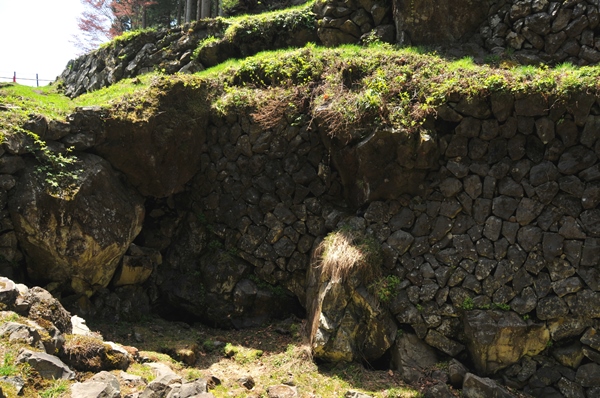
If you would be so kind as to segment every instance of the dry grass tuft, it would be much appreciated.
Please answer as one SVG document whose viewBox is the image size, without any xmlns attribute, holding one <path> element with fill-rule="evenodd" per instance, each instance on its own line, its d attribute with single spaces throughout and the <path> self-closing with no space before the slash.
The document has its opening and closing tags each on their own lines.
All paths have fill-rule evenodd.
<svg viewBox="0 0 600 398">
<path fill-rule="evenodd" d="M 368 237 L 363 233 L 349 228 L 344 228 L 329 234 L 316 249 L 313 258 L 313 266 L 319 269 L 322 280 L 328 279 L 337 282 L 342 282 L 352 273 L 363 272 L 364 283 L 369 284 L 380 272 L 381 258 L 377 244 L 372 238 Z"/>
<path fill-rule="evenodd" d="M 260 91 L 257 90 L 257 98 L 256 109 L 251 115 L 254 121 L 260 125 L 264 129 L 271 129 L 276 127 L 286 119 L 306 112 L 307 104 L 306 91 L 299 87 L 295 86 L 290 88 L 272 87 L 268 89 Z"/>
</svg>

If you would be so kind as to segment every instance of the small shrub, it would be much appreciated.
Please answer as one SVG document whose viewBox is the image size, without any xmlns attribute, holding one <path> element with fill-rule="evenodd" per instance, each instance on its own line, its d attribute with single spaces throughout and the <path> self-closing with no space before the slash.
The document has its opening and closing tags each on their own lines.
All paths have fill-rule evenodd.
<svg viewBox="0 0 600 398">
<path fill-rule="evenodd" d="M 210 340 L 205 340 L 202 344 L 202 348 L 204 352 L 209 353 L 213 352 L 215 350 L 216 346 L 214 342 L 214 341 Z"/>
<path fill-rule="evenodd" d="M 59 198 L 68 199 L 74 197 L 80 189 L 79 179 L 84 171 L 79 166 L 80 162 L 75 155 L 71 155 L 73 148 L 67 148 L 66 154 L 52 152 L 46 143 L 33 134 L 27 132 L 34 140 L 34 147 L 30 149 L 34 152 L 39 164 L 36 170 L 44 179 L 48 191 L 51 195 Z"/>
<path fill-rule="evenodd" d="M 400 284 L 402 280 L 398 276 L 392 275 L 388 275 L 388 276 L 381 278 L 371 285 L 370 289 L 379 300 L 382 303 L 387 303 L 398 293 L 398 289 Z"/>
</svg>

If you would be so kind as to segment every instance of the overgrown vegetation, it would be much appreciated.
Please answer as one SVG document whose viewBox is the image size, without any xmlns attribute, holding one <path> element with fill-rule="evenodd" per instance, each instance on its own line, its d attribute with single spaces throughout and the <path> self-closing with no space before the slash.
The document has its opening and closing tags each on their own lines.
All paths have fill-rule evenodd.
<svg viewBox="0 0 600 398">
<path fill-rule="evenodd" d="M 80 188 L 79 180 L 83 172 L 77 157 L 71 154 L 74 149 L 70 146 L 64 153 L 52 151 L 39 137 L 34 134 L 27 132 L 32 138 L 35 146 L 31 149 L 39 163 L 36 171 L 43 177 L 48 192 L 53 196 L 64 199 L 69 199 L 75 196 Z"/>
<path fill-rule="evenodd" d="M 63 119 L 78 106 L 95 105 L 108 106 L 110 117 L 126 118 L 134 122 L 148 120 L 173 90 L 188 96 L 190 105 L 199 109 L 209 109 L 221 116 L 247 108 L 256 120 L 271 128 L 291 111 L 327 125 L 332 136 L 348 141 L 359 138 L 355 136 L 362 125 L 407 133 L 418 130 L 428 117 L 434 117 L 437 107 L 453 96 L 480 97 L 494 92 L 521 93 L 539 93 L 557 100 L 567 101 L 570 95 L 579 92 L 599 93 L 600 67 L 574 67 L 567 63 L 554 68 L 523 66 L 504 69 L 500 66 L 477 65 L 468 57 L 453 62 L 431 53 L 425 55 L 421 49 L 401 48 L 379 43 L 368 47 L 348 46 L 332 49 L 310 45 L 301 49 L 264 52 L 242 60 L 231 60 L 195 75 L 150 75 L 125 80 L 105 89 L 70 100 L 59 94 L 55 87 L 37 89 L 14 85 L 4 85 L 0 90 L 0 103 L 9 110 L 0 111 L 0 131 L 5 135 L 26 121 L 29 113 L 40 113 L 52 118 Z M 240 29 L 252 19 L 231 22 L 229 29 Z M 262 15 L 251 18 L 268 18 Z"/>
<path fill-rule="evenodd" d="M 134 39 L 137 37 L 145 35 L 156 32 L 156 28 L 146 28 L 144 29 L 139 29 L 127 31 L 124 32 L 110 41 L 100 44 L 99 48 L 102 49 L 104 48 L 115 47 L 122 43 L 125 43 Z"/>
<path fill-rule="evenodd" d="M 236 56 L 244 56 L 251 55 L 247 52 L 246 47 L 253 48 L 258 42 L 271 43 L 275 41 L 278 36 L 289 35 L 301 28 L 306 28 L 312 30 L 316 30 L 316 20 L 315 15 L 312 11 L 314 1 L 308 3 L 282 10 L 267 12 L 255 15 L 244 15 L 224 19 L 220 18 L 216 21 L 222 25 L 223 29 L 215 34 L 207 37 L 199 43 L 192 56 L 193 59 L 197 58 L 204 47 L 212 43 L 221 42 L 235 43 L 241 52 Z"/>
</svg>

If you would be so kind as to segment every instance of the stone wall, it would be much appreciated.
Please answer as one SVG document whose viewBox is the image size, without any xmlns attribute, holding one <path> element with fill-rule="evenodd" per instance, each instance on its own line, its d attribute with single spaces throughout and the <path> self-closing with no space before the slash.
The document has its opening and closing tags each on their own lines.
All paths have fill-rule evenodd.
<svg viewBox="0 0 600 398">
<path fill-rule="evenodd" d="M 309 42 L 331 46 L 377 40 L 404 45 L 425 45 L 446 47 L 450 54 L 451 47 L 467 42 L 480 48 L 467 50 L 479 55 L 483 52 L 511 57 L 524 64 L 557 64 L 565 61 L 577 65 L 597 64 L 600 60 L 600 40 L 596 31 L 600 22 L 599 4 L 597 0 L 575 0 L 560 2 L 541 0 L 432 1 L 400 1 L 368 0 L 356 1 L 322 0 L 314 3 L 313 9 L 316 25 L 275 27 L 277 32 L 266 33 L 262 31 L 255 35 L 235 35 L 231 38 L 223 37 L 228 23 L 221 19 L 200 21 L 175 29 L 145 32 L 128 39 L 118 41 L 91 53 L 70 61 L 60 78 L 64 83 L 66 95 L 73 97 L 110 85 L 122 79 L 154 71 L 172 74 L 177 72 L 192 73 L 233 58 L 244 57 L 264 50 L 302 46 Z M 193 52 L 203 40 L 210 36 L 217 37 L 200 50 L 197 58 L 192 59 Z"/>
<path fill-rule="evenodd" d="M 561 104 L 539 95 L 498 94 L 470 101 L 456 97 L 438 109 L 437 128 L 422 133 L 421 144 L 407 143 L 404 135 L 377 130 L 367 143 L 345 144 L 329 139 L 326 125 L 310 127 L 302 114 L 267 127 L 256 122 L 244 112 L 225 118 L 210 115 L 197 150 L 197 170 L 178 192 L 159 199 L 146 193 L 143 227 L 123 257 L 110 285 L 77 276 L 76 283 L 61 276 L 36 275 L 35 267 L 28 267 L 29 276 L 53 282 L 48 288 L 79 293 L 65 300 L 81 311 L 101 310 L 112 318 L 131 315 L 139 304 L 152 302 L 165 312 L 195 317 L 219 326 L 250 326 L 287 313 L 306 300 L 306 274 L 315 245 L 327 234 L 348 223 L 381 244 L 385 272 L 402 280 L 379 320 L 417 336 L 443 355 L 470 361 L 481 374 L 503 373 L 506 382 L 539 396 L 579 385 L 591 396 L 597 393 L 600 351 L 595 336 L 600 316 L 599 250 L 600 246 L 600 104 L 596 97 L 580 94 Z M 57 200 L 28 205 L 28 177 L 36 167 L 25 140 L 10 138 L 4 143 L 0 164 L 4 195 L 12 204 L 8 213 L 4 199 L 2 243 L 3 275 L 23 276 L 22 249 L 29 262 L 35 259 L 28 234 L 44 230 L 44 216 Z M 89 152 L 115 138 L 101 109 L 81 109 L 64 123 L 34 119 L 26 126 L 46 139 L 49 147 L 59 149 L 69 143 Z M 56 223 L 67 231 L 51 238 L 67 257 L 87 256 L 84 233 L 73 218 L 60 217 Z M 40 226 L 24 227 L 17 220 L 23 215 L 39 214 Z M 369 171 L 367 161 L 377 153 L 386 166 Z M 93 202 L 84 199 L 82 206 L 92 213 Z M 100 237 L 99 242 L 111 247 L 110 238 Z M 129 170 L 114 164 L 129 179 Z M 355 196 L 356 187 L 370 188 Z M 149 162 L 147 168 L 166 166 Z M 116 173 L 106 165 L 104 173 Z M 121 134 L 130 134 L 121 124 Z M 126 207 L 114 210 L 129 213 Z"/>
<path fill-rule="evenodd" d="M 559 1 L 536 0 L 530 1 L 497 1 L 497 10 L 490 14 L 487 23 L 483 24 L 480 31 L 486 49 L 494 53 L 504 52 L 513 53 L 515 58 L 522 64 L 557 64 L 563 62 L 569 62 L 575 65 L 597 64 L 600 60 L 600 37 L 597 31 L 600 21 L 599 2 L 595 0 L 581 0 Z"/>
<path fill-rule="evenodd" d="M 281 11 L 265 18 L 248 15 L 243 21 L 218 18 L 202 20 L 171 29 L 151 30 L 130 33 L 129 37 L 125 36 L 118 38 L 97 50 L 70 61 L 59 78 L 64 86 L 66 96 L 73 97 L 111 85 L 125 78 L 130 78 L 150 72 L 157 72 L 166 74 L 183 73 L 193 73 L 218 64 L 232 58 L 243 58 L 263 51 L 294 47 L 302 47 L 310 42 L 319 43 L 314 23 L 315 18 L 307 6 L 290 11 Z"/>
</svg>

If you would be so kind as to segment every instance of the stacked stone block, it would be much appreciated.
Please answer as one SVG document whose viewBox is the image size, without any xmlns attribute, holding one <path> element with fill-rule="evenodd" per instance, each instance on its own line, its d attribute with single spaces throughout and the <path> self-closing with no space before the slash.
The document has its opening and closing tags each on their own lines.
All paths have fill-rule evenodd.
<svg viewBox="0 0 600 398">
<path fill-rule="evenodd" d="M 597 32 L 600 21 L 599 3 L 595 0 L 550 1 L 546 0 L 510 0 L 506 1 L 498 1 L 485 24 L 480 28 L 480 33 L 487 49 L 493 52 L 511 52 L 519 62 L 527 64 L 538 63 L 557 64 L 563 62 L 569 62 L 575 65 L 597 64 L 600 60 L 600 39 Z"/>
</svg>

